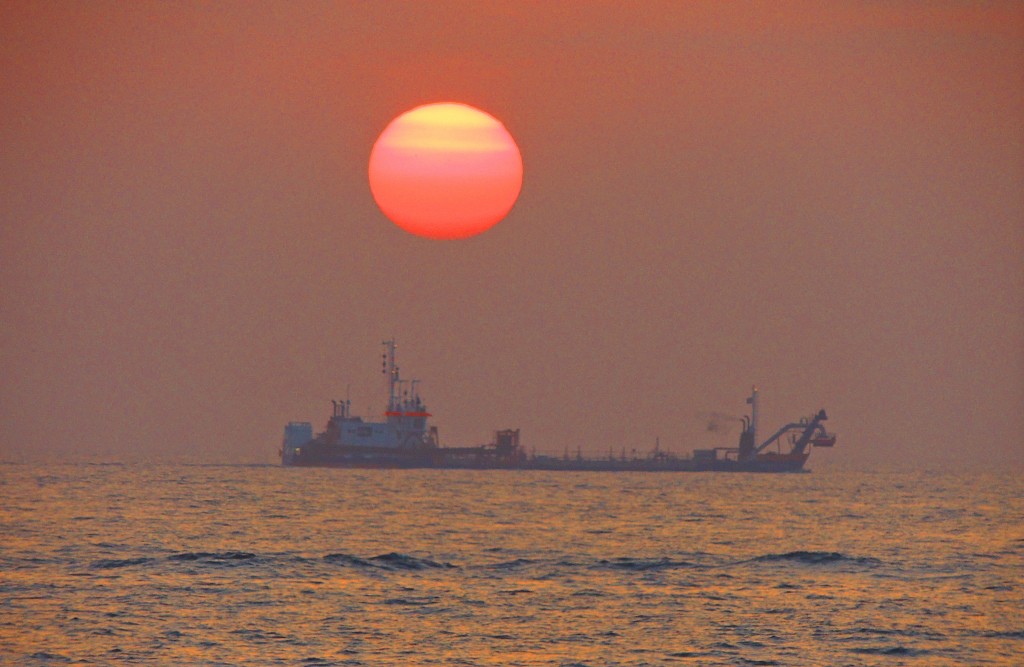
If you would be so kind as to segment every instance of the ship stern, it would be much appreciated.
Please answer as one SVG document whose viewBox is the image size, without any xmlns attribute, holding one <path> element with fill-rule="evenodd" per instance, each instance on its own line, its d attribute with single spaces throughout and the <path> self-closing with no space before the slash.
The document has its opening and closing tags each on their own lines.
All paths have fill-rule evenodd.
<svg viewBox="0 0 1024 667">
<path fill-rule="evenodd" d="M 281 464 L 285 466 L 296 465 L 296 459 L 301 455 L 301 448 L 313 439 L 312 423 L 307 422 L 289 422 L 284 429 L 284 434 L 281 451 Z"/>
</svg>

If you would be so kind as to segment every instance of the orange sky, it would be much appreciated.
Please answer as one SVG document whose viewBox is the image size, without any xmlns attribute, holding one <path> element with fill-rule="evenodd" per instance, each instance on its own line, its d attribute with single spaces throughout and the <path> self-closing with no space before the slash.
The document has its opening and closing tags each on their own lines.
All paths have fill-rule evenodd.
<svg viewBox="0 0 1024 667">
<path fill-rule="evenodd" d="M 119 3 L 7 2 L 0 7 L 0 315 L 0 421 L 0 459 L 272 461 L 286 420 L 326 420 L 330 400 L 350 392 L 356 412 L 382 409 L 379 342 L 397 336 L 404 376 L 423 378 L 421 389 L 446 444 L 480 443 L 494 427 L 521 427 L 525 446 L 547 451 L 661 446 L 679 451 L 713 444 L 698 411 L 742 412 L 750 384 L 761 385 L 765 422 L 775 424 L 825 406 L 841 439 L 835 451 L 815 453 L 810 466 L 1022 466 L 1024 453 L 1024 8 L 1017 2 L 741 3 L 548 4 L 432 3 Z M 389 119 L 418 104 L 444 100 L 470 103 L 499 117 L 519 143 L 525 165 L 523 191 L 509 218 L 480 237 L 451 244 L 417 239 L 384 220 L 365 180 L 370 147 Z"/>
</svg>

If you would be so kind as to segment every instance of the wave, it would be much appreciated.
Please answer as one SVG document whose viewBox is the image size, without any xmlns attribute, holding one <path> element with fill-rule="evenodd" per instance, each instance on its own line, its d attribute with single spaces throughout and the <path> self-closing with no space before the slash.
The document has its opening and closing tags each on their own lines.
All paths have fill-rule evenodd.
<svg viewBox="0 0 1024 667">
<path fill-rule="evenodd" d="M 419 558 L 395 552 L 391 552 L 365 559 L 342 553 L 335 553 L 324 556 L 323 560 L 331 563 L 366 568 L 371 568 L 391 570 L 453 569 L 457 567 L 453 564 L 438 562 L 425 558 Z"/>
<path fill-rule="evenodd" d="M 60 654 L 51 653 L 42 651 L 31 654 L 29 657 L 33 659 L 48 662 L 71 663 L 72 659 Z"/>
<path fill-rule="evenodd" d="M 426 558 L 420 558 L 396 552 L 390 552 L 367 559 L 344 553 L 333 553 L 323 556 L 322 560 L 332 564 L 369 569 L 400 571 L 409 571 L 435 569 L 454 569 L 458 566 L 445 562 L 439 562 Z M 230 567 L 261 563 L 276 556 L 262 556 L 256 553 L 244 551 L 189 551 L 168 555 L 164 561 L 174 563 L 191 563 L 219 567 Z M 161 559 L 150 557 L 115 558 L 94 560 L 89 566 L 92 570 L 104 570 L 155 564 Z M 307 562 L 307 558 L 292 555 L 291 560 L 298 562 Z"/>
<path fill-rule="evenodd" d="M 499 571 L 508 571 L 544 565 L 541 577 L 558 576 L 555 572 L 566 569 L 612 570 L 624 572 L 651 573 L 683 569 L 722 569 L 721 576 L 728 576 L 725 570 L 732 566 L 750 563 L 792 563 L 813 566 L 826 566 L 836 564 L 852 564 L 867 567 L 876 567 L 882 563 L 876 558 L 851 556 L 840 552 L 798 550 L 780 553 L 770 553 L 731 563 L 709 563 L 669 557 L 620 557 L 578 561 L 567 559 L 548 561 L 520 558 L 496 563 L 473 566 Z M 294 554 L 262 554 L 238 550 L 223 551 L 186 551 L 169 555 L 164 558 L 143 557 L 109 558 L 93 561 L 89 567 L 94 570 L 108 570 L 129 567 L 150 565 L 162 560 L 172 563 L 191 564 L 215 567 L 232 567 L 287 560 L 293 563 L 307 563 L 310 559 Z M 377 571 L 417 571 L 459 569 L 459 565 L 398 552 L 387 552 L 367 558 L 342 552 L 324 554 L 319 560 L 338 566 Z"/>
<path fill-rule="evenodd" d="M 253 561 L 259 557 L 255 554 L 250 552 L 236 551 L 228 551 L 224 552 L 185 552 L 172 555 L 167 558 L 172 561 L 191 562 L 202 561 L 214 565 L 233 565 L 248 561 Z"/>
<path fill-rule="evenodd" d="M 888 647 L 869 647 L 855 648 L 851 649 L 852 652 L 860 654 L 894 656 L 916 656 L 927 655 L 929 652 L 923 649 L 915 649 L 900 645 Z"/>
<path fill-rule="evenodd" d="M 425 558 L 419 558 L 399 553 L 393 552 L 391 553 L 375 556 L 369 560 L 392 569 L 414 570 L 427 569 L 443 569 L 454 568 L 457 567 L 449 563 L 441 563 Z"/>
<path fill-rule="evenodd" d="M 224 552 L 184 552 L 171 555 L 166 558 L 167 561 L 176 562 L 201 562 L 211 565 L 230 566 L 258 560 L 257 554 L 239 551 L 228 551 Z M 113 559 L 101 559 L 90 563 L 90 569 L 116 569 L 126 567 L 145 565 L 156 563 L 158 559 L 151 557 L 134 557 L 136 558 Z"/>
<path fill-rule="evenodd" d="M 910 638 L 934 640 L 944 640 L 948 637 L 940 632 L 917 626 L 905 628 L 878 628 L 867 626 L 855 628 L 854 632 L 859 635 L 894 636 L 910 637 Z"/>
<path fill-rule="evenodd" d="M 518 558 L 513 560 L 490 565 L 486 566 L 491 569 L 505 570 L 506 569 L 513 569 L 534 564 L 537 562 L 533 560 L 521 558 Z"/>
<path fill-rule="evenodd" d="M 413 597 L 391 598 L 383 600 L 381 604 L 387 605 L 410 606 L 430 606 L 438 603 L 440 599 L 436 596 L 423 596 L 421 597 Z"/>
<path fill-rule="evenodd" d="M 155 559 L 146 557 L 138 557 L 140 558 L 118 559 L 103 559 L 93 562 L 90 566 L 91 569 L 115 569 L 119 568 L 146 564 L 151 562 Z"/>
<path fill-rule="evenodd" d="M 807 564 L 821 564 L 841 562 L 847 562 L 870 566 L 880 565 L 882 561 L 869 557 L 858 557 L 850 556 L 837 552 L 815 551 L 798 550 L 784 553 L 775 553 L 758 556 L 745 562 L 795 562 Z"/>
<path fill-rule="evenodd" d="M 677 652 L 669 653 L 667 657 L 677 657 L 692 658 L 707 657 L 713 655 L 712 653 L 704 651 L 679 651 Z"/>
<path fill-rule="evenodd" d="M 980 636 L 991 638 L 1023 639 L 1024 639 L 1024 630 L 1019 630 L 1015 631 L 993 631 L 980 633 Z"/>
<path fill-rule="evenodd" d="M 677 561 L 667 558 L 649 559 L 625 557 L 621 557 L 609 560 L 602 559 L 597 562 L 595 567 L 637 571 L 643 571 L 697 567 L 697 564 L 687 561 Z"/>
<path fill-rule="evenodd" d="M 371 568 L 376 566 L 369 561 L 352 555 L 341 553 L 332 553 L 324 556 L 322 560 L 334 564 L 350 566 Z"/>
</svg>

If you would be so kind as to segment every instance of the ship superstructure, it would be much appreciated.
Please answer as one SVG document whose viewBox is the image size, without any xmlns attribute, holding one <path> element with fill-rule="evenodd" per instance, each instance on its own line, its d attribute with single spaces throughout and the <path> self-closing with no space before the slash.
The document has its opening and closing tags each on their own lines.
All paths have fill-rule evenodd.
<svg viewBox="0 0 1024 667">
<path fill-rule="evenodd" d="M 397 343 L 393 340 L 383 341 L 382 372 L 387 378 L 389 398 L 383 419 L 371 420 L 351 415 L 351 400 L 332 400 L 332 413 L 323 432 L 312 437 L 312 426 L 305 422 L 292 422 L 286 427 L 281 462 L 285 465 L 383 465 L 406 462 L 414 465 L 418 459 L 430 460 L 433 452 L 437 450 L 436 430 L 428 428 L 428 420 L 431 416 L 418 392 L 418 380 L 406 381 L 401 378 L 400 369 L 396 362 Z"/>
<path fill-rule="evenodd" d="M 758 441 L 759 416 L 758 391 L 756 385 L 746 401 L 751 407 L 751 415 L 742 417 L 743 427 L 737 446 L 694 450 L 691 456 L 678 456 L 662 450 L 657 443 L 650 455 L 626 457 L 624 448 L 618 457 L 611 450 L 606 458 L 584 458 L 578 449 L 575 456 L 528 455 L 521 445 L 519 429 L 498 430 L 491 444 L 463 447 L 440 447 L 436 427 L 429 425 L 430 414 L 418 392 L 418 381 L 402 381 L 396 359 L 396 342 L 389 340 L 383 342 L 382 371 L 388 382 L 388 403 L 382 419 L 373 420 L 351 415 L 350 401 L 332 401 L 332 413 L 324 430 L 314 436 L 309 422 L 291 422 L 286 426 L 281 458 L 283 465 L 365 468 L 439 468 L 622 471 L 723 471 L 746 472 L 803 472 L 811 447 L 833 447 L 837 437 L 825 429 L 826 414 L 824 409 L 809 417 L 784 425 L 762 442 Z"/>
</svg>

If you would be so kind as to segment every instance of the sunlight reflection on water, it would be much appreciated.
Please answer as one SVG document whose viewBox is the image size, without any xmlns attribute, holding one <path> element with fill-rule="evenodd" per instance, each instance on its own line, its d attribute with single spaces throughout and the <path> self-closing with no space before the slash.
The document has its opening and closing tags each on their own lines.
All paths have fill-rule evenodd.
<svg viewBox="0 0 1024 667">
<path fill-rule="evenodd" d="M 8 466 L 0 467 L 6 506 L 2 511 L 0 653 L 14 664 L 82 663 L 379 665 L 383 664 L 624 665 L 763 665 L 1009 663 L 1024 650 L 1020 573 L 1024 562 L 1022 483 L 1011 475 L 979 477 L 917 474 L 824 473 L 779 475 L 493 471 L 348 471 L 235 466 Z"/>
</svg>

